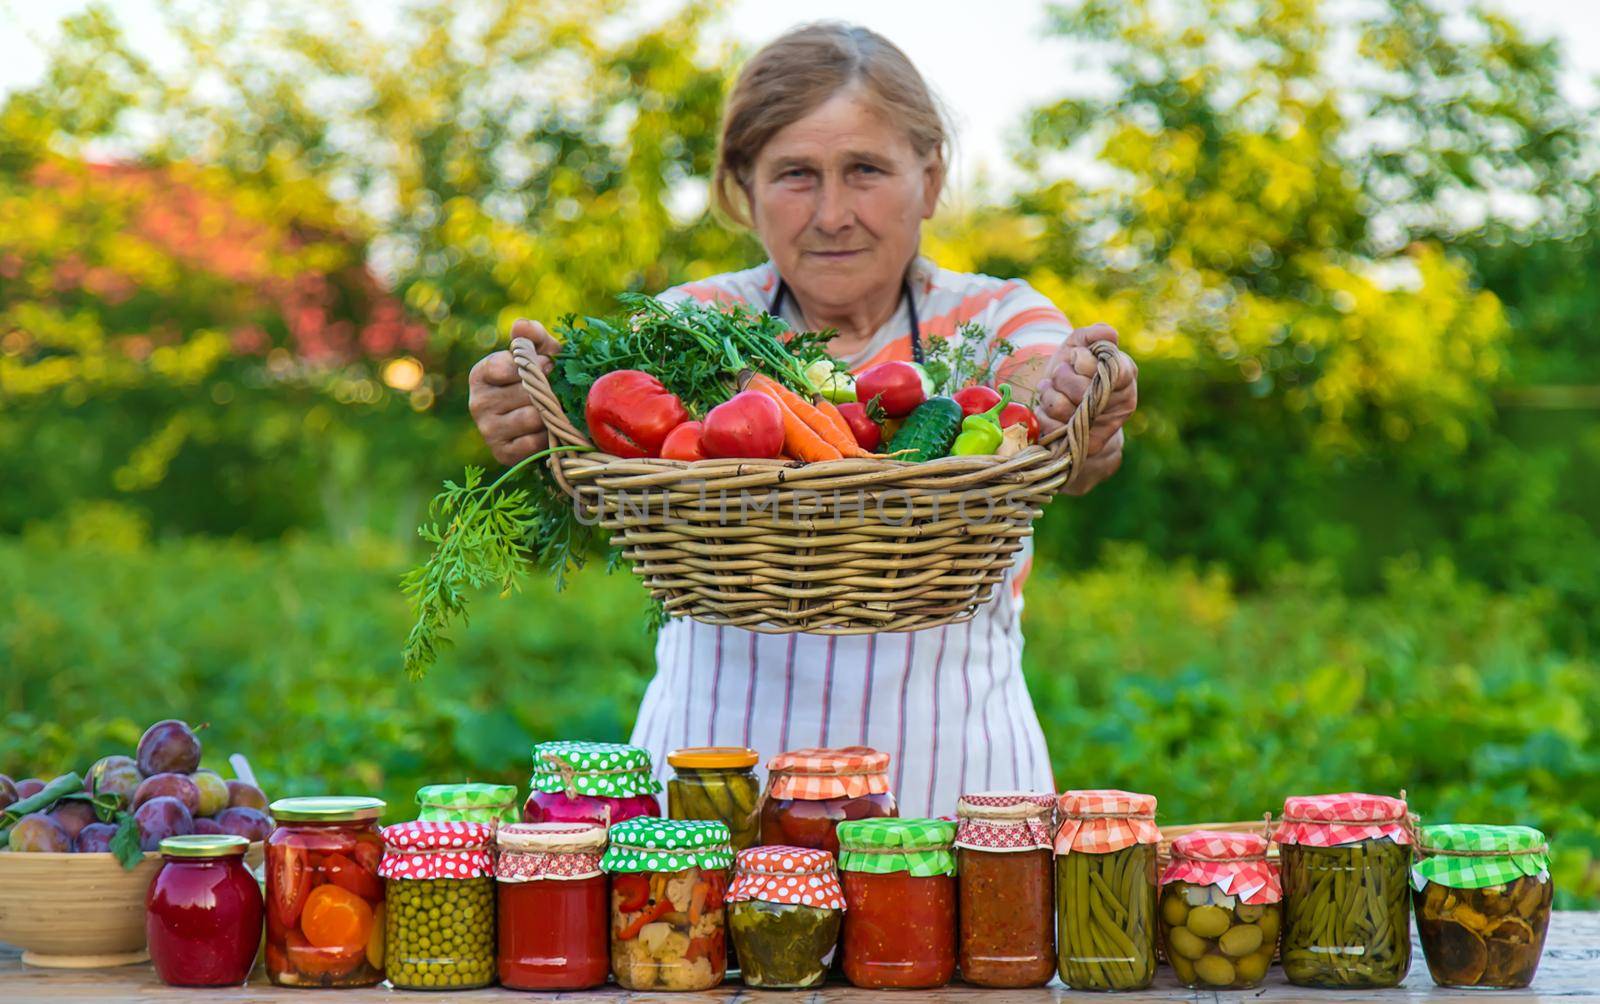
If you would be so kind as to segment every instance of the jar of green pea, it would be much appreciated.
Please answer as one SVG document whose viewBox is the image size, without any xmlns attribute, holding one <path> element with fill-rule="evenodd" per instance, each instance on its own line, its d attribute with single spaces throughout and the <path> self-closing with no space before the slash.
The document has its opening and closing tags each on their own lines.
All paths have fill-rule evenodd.
<svg viewBox="0 0 1600 1004">
<path fill-rule="evenodd" d="M 492 983 L 496 973 L 495 882 L 491 849 L 493 826 L 477 822 L 421 820 L 389 826 L 383 832 L 386 848 L 378 873 L 386 880 L 384 935 L 387 980 L 400 989 L 449 990 L 483 987 Z"/>
</svg>

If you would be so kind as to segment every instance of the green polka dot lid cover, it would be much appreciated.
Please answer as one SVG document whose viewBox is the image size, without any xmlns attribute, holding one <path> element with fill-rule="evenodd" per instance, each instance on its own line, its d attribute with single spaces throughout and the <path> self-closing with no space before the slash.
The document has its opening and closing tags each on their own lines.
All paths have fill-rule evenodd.
<svg viewBox="0 0 1600 1004">
<path fill-rule="evenodd" d="M 734 857 L 730 844 L 731 835 L 728 825 L 720 821 L 694 820 L 672 820 L 653 817 L 636 817 L 611 826 L 609 830 L 609 843 L 601 862 L 602 869 L 608 872 L 669 872 L 695 868 L 726 869 L 732 866 Z"/>
<path fill-rule="evenodd" d="M 530 782 L 532 789 L 547 793 L 566 793 L 571 796 L 627 797 L 661 792 L 663 786 L 654 778 L 650 753 L 643 748 L 624 744 L 577 741 L 554 741 L 537 744 L 533 751 L 534 770 Z"/>
</svg>

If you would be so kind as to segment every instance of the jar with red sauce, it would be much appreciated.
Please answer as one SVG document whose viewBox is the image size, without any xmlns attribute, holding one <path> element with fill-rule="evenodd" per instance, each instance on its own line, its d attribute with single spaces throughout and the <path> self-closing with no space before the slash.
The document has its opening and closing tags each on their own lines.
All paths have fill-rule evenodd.
<svg viewBox="0 0 1600 1004">
<path fill-rule="evenodd" d="M 1052 827 L 1056 798 L 1055 793 L 1001 792 L 962 795 L 957 805 L 956 849 L 959 897 L 959 940 L 958 963 L 963 981 L 982 987 L 1001 988 L 1037 987 L 1047 984 L 1056 971 L 1054 877 Z"/>
<path fill-rule="evenodd" d="M 956 864 L 952 848 L 956 833 L 955 823 L 934 819 L 872 819 L 841 822 L 838 827 L 841 878 L 846 901 L 841 942 L 844 974 L 853 985 L 867 989 L 928 989 L 943 986 L 954 977 L 957 959 L 957 909 Z"/>
<path fill-rule="evenodd" d="M 261 890 L 243 862 L 249 842 L 243 837 L 228 835 L 187 835 L 164 838 L 158 845 L 164 860 L 146 895 L 146 929 L 149 952 L 156 974 L 166 984 L 176 986 L 230 986 L 244 983 L 254 963 L 260 945 L 263 917 Z"/>
<path fill-rule="evenodd" d="M 501 826 L 497 834 L 498 859 L 496 869 L 498 893 L 499 977 L 502 986 L 525 990 L 583 990 L 605 984 L 609 971 L 607 880 L 599 865 L 606 842 L 606 829 L 587 823 L 520 823 Z"/>
<path fill-rule="evenodd" d="M 360 797 L 281 798 L 270 806 L 277 825 L 266 843 L 267 935 L 265 953 L 268 978 L 276 985 L 302 987 L 354 987 L 375 985 L 384 979 L 384 885 L 377 872 L 385 846 L 376 821 L 386 805 L 381 799 Z"/>
<path fill-rule="evenodd" d="M 522 809 L 522 822 L 585 822 L 606 827 L 637 816 L 661 817 L 661 806 L 656 796 L 663 787 L 654 777 L 650 752 L 640 747 L 623 744 L 574 741 L 555 741 L 536 744 L 533 753 L 534 768 L 530 783 L 531 792 Z"/>
<path fill-rule="evenodd" d="M 760 843 L 768 845 L 784 845 L 824 849 L 837 856 L 840 844 L 834 830 L 841 821 L 893 817 L 899 815 L 888 781 L 889 754 L 863 746 L 836 748 L 812 748 L 783 753 L 768 762 L 769 780 L 760 815 Z"/>
</svg>

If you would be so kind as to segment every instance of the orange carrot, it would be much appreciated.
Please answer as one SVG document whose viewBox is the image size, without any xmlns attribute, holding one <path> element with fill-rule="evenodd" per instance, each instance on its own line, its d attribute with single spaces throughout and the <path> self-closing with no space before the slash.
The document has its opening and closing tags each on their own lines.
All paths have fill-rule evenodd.
<svg viewBox="0 0 1600 1004">
<path fill-rule="evenodd" d="M 846 426 L 837 427 L 814 406 L 772 379 L 761 374 L 755 374 L 748 385 L 772 397 L 791 413 L 830 448 L 841 456 L 846 455 L 847 448 L 852 456 L 859 447 Z"/>
<path fill-rule="evenodd" d="M 829 442 L 837 442 L 842 439 L 843 443 L 848 444 L 851 449 L 846 449 L 843 444 L 839 446 L 843 455 L 854 457 L 869 457 L 876 456 L 860 446 L 848 423 L 833 402 L 819 397 L 815 403 L 815 407 L 824 420 L 831 424 L 837 434 L 837 438 L 830 438 Z"/>
<path fill-rule="evenodd" d="M 800 418 L 781 397 L 752 381 L 751 385 L 772 397 L 777 403 L 782 414 L 784 427 L 784 452 L 794 458 L 809 463 L 843 458 L 841 452 L 826 441 Z"/>
</svg>

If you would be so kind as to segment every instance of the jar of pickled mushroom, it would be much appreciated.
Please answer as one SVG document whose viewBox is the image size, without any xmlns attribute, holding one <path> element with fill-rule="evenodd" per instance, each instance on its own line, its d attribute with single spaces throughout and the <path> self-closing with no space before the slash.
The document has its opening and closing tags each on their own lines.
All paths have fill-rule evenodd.
<svg viewBox="0 0 1600 1004">
<path fill-rule="evenodd" d="M 601 866 L 611 877 L 611 965 L 619 986 L 631 990 L 699 991 L 721 984 L 725 974 L 727 955 L 725 908 L 727 872 L 733 863 L 728 827 L 720 821 L 672 820 L 638 817 L 612 826 Z"/>
<path fill-rule="evenodd" d="M 379 799 L 362 797 L 309 797 L 279 799 L 269 807 L 276 824 L 265 847 L 267 924 L 265 956 L 268 977 L 275 985 L 303 987 L 352 987 L 376 985 L 384 978 L 385 888 L 377 872 L 383 853 L 383 840 L 376 822 L 386 803 Z"/>
<path fill-rule="evenodd" d="M 588 823 L 517 823 L 500 827 L 497 834 L 499 977 L 502 986 L 526 990 L 580 990 L 604 985 L 609 973 L 607 878 L 599 867 L 606 840 L 606 829 Z"/>
<path fill-rule="evenodd" d="M 1015 988 L 1041 986 L 1050 981 L 1056 970 L 1052 825 L 1057 797 L 1052 793 L 1002 792 L 966 794 L 958 800 L 956 840 L 959 932 L 958 964 L 963 982 L 990 988 Z"/>
<path fill-rule="evenodd" d="M 957 945 L 956 921 L 957 897 L 954 854 L 955 824 L 942 819 L 854 819 L 839 824 L 840 869 L 846 904 L 841 941 L 844 974 L 851 983 L 865 989 L 928 989 L 946 985 L 955 973 Z"/>
<path fill-rule="evenodd" d="M 768 785 L 760 811 L 760 843 L 819 848 L 838 856 L 839 843 L 835 830 L 840 821 L 898 816 L 888 779 L 889 754 L 862 746 L 837 748 L 812 748 L 783 753 L 768 762 Z"/>
<path fill-rule="evenodd" d="M 518 789 L 513 785 L 468 783 L 426 785 L 418 790 L 415 797 L 419 807 L 417 819 L 421 821 L 445 821 L 476 822 L 494 825 L 517 822 L 520 817 L 517 801 Z"/>
<path fill-rule="evenodd" d="M 1404 799 L 1357 793 L 1288 797 L 1275 837 L 1280 846 L 1284 907 L 1284 928 L 1281 947 L 1283 971 L 1290 982 L 1302 987 L 1386 989 L 1400 985 L 1410 968 L 1410 899 L 1406 886 L 1411 857 L 1410 819 Z"/>
<path fill-rule="evenodd" d="M 1183 986 L 1200 989 L 1251 989 L 1261 985 L 1276 951 L 1282 918 L 1282 892 L 1276 869 L 1267 859 L 1268 839 L 1264 834 L 1200 830 L 1182 835 L 1171 843 L 1170 861 L 1161 878 L 1160 927 L 1168 961 Z"/>
<path fill-rule="evenodd" d="M 386 881 L 385 955 L 389 982 L 399 989 L 470 989 L 489 985 L 495 979 L 495 884 L 492 850 L 493 827 L 481 822 L 415 821 L 388 826 L 383 832 L 386 848 L 379 873 Z"/>
<path fill-rule="evenodd" d="M 1057 807 L 1061 822 L 1055 839 L 1059 974 L 1070 989 L 1095 991 L 1144 989 L 1152 983 L 1156 961 L 1157 848 L 1161 835 L 1154 821 L 1156 802 L 1154 796 L 1117 790 L 1079 790 L 1062 793 Z"/>
<path fill-rule="evenodd" d="M 764 845 L 738 852 L 734 881 L 728 894 L 730 935 L 737 951 L 742 979 L 748 987 L 794 989 L 816 987 L 825 982 L 838 941 L 845 902 L 832 855 L 819 849 Z"/>
<path fill-rule="evenodd" d="M 753 769 L 760 759 L 757 751 L 743 747 L 696 747 L 676 750 L 667 757 L 675 775 L 667 783 L 668 813 L 671 818 L 721 820 L 730 827 L 732 847 L 736 852 L 755 845 L 759 839 L 760 786 Z"/>
<path fill-rule="evenodd" d="M 654 778 L 650 752 L 640 747 L 622 744 L 569 741 L 537 743 L 533 752 L 534 768 L 530 781 L 530 794 L 523 807 L 522 822 L 586 822 L 606 826 L 639 816 L 659 817 L 662 813 L 656 796 L 662 784 Z"/>
<path fill-rule="evenodd" d="M 244 837 L 228 835 L 189 835 L 164 838 L 158 845 L 164 861 L 146 893 L 146 930 L 149 953 L 155 972 L 164 983 L 175 986 L 223 986 L 243 984 L 254 964 L 261 940 L 264 910 L 260 887 L 243 862 L 249 843 Z"/>
<path fill-rule="evenodd" d="M 1415 848 L 1417 859 L 1412 868 L 1413 899 L 1424 957 L 1435 982 L 1445 987 L 1525 988 L 1533 981 L 1547 933 L 1554 889 L 1549 874 L 1548 845 L 1543 832 L 1530 827 L 1450 824 L 1421 827 Z"/>
</svg>

